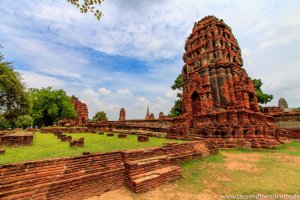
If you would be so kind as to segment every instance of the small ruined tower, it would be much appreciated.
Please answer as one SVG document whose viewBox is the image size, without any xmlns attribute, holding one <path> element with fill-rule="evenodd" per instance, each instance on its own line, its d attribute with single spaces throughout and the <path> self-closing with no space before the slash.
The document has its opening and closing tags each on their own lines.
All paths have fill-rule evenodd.
<svg viewBox="0 0 300 200">
<path fill-rule="evenodd" d="M 164 114 L 165 113 L 161 112 L 159 114 L 159 119 L 162 120 L 165 118 Z"/>
<path fill-rule="evenodd" d="M 119 121 L 126 121 L 126 112 L 124 108 L 121 108 L 120 111 L 119 117 Z"/>
<path fill-rule="evenodd" d="M 85 125 L 83 124 L 88 123 L 88 109 L 86 104 L 81 102 L 81 101 L 77 100 L 79 99 L 73 95 L 71 98 L 72 99 L 72 103 L 74 107 L 77 114 L 76 120 L 74 121 L 76 121 L 76 125 Z"/>
<path fill-rule="evenodd" d="M 149 110 L 149 106 L 147 104 L 147 109 L 145 118 L 146 120 L 149 119 L 150 115 Z"/>
<path fill-rule="evenodd" d="M 155 118 L 154 114 L 152 112 L 149 116 L 148 120 L 154 120 Z"/>
<path fill-rule="evenodd" d="M 147 106 L 147 112 L 145 118 L 145 120 L 151 120 L 155 119 L 154 114 L 149 112 L 149 106 Z"/>
<path fill-rule="evenodd" d="M 289 109 L 287 101 L 283 98 L 281 97 L 278 101 L 278 106 L 281 110 L 285 111 L 289 111 Z"/>
</svg>

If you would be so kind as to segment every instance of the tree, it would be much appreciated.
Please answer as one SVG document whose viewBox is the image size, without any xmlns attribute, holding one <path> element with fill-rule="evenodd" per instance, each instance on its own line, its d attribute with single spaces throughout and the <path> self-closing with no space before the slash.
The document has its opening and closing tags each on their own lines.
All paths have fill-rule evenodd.
<svg viewBox="0 0 300 200">
<path fill-rule="evenodd" d="M 21 128 L 25 129 L 32 126 L 33 124 L 33 118 L 28 115 L 24 115 L 22 116 L 21 116 L 18 118 L 16 122 L 16 126 Z"/>
<path fill-rule="evenodd" d="M 13 129 L 15 124 L 16 119 L 20 116 L 28 113 L 30 108 L 30 104 L 29 100 L 28 95 L 25 90 L 25 87 L 22 81 L 21 76 L 18 72 L 14 71 L 13 66 L 12 68 L 12 63 L 3 61 L 3 57 L 0 53 L 0 112 L 3 116 L 10 124 Z"/>
<path fill-rule="evenodd" d="M 93 118 L 92 120 L 95 121 L 107 120 L 107 117 L 105 112 L 103 111 L 99 111 L 101 112 L 97 112 Z"/>
<path fill-rule="evenodd" d="M 0 130 L 2 130 L 8 128 L 10 124 L 9 123 L 2 114 L 1 116 L 0 114 Z"/>
<path fill-rule="evenodd" d="M 97 20 L 101 20 L 100 19 L 103 15 L 103 14 L 100 10 L 95 8 L 98 4 L 98 8 L 104 0 L 83 0 L 83 3 L 82 0 L 66 0 L 70 3 L 74 5 L 79 9 L 81 13 L 85 13 L 90 12 L 94 15 Z"/>
<path fill-rule="evenodd" d="M 174 106 L 172 107 L 170 113 L 167 115 L 170 117 L 176 117 L 180 115 L 180 113 L 181 115 L 183 111 L 182 106 L 182 99 L 177 99 L 175 102 Z"/>
<path fill-rule="evenodd" d="M 294 107 L 290 108 L 292 111 L 300 111 L 300 107 L 298 107 L 292 108 Z"/>
<path fill-rule="evenodd" d="M 265 105 L 273 99 L 273 95 L 269 94 L 263 92 L 261 88 L 263 84 L 261 80 L 262 79 L 254 79 L 251 81 L 253 81 L 255 89 L 255 93 L 257 97 L 259 103 L 261 104 L 265 104 Z"/>
<path fill-rule="evenodd" d="M 182 74 L 179 74 L 175 80 L 172 86 L 170 87 L 174 90 L 178 90 L 177 97 L 178 99 L 176 100 L 174 105 L 171 109 L 169 114 L 167 115 L 170 117 L 176 117 L 183 113 L 182 104 Z"/>
<path fill-rule="evenodd" d="M 48 126 L 53 125 L 53 123 L 58 121 L 62 119 L 70 119 L 75 118 L 77 114 L 72 104 L 71 97 L 67 96 L 66 92 L 61 89 L 55 90 L 50 87 L 39 89 L 33 88 L 29 89 L 30 98 L 32 102 L 32 106 L 31 117 L 33 118 L 34 124 L 40 127 L 43 126 Z"/>
</svg>

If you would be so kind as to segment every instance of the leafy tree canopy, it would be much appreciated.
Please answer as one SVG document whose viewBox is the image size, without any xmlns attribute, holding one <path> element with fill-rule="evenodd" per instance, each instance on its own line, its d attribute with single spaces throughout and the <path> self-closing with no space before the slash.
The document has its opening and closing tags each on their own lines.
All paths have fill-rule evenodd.
<svg viewBox="0 0 300 200">
<path fill-rule="evenodd" d="M 68 119 L 75 118 L 77 114 L 71 101 L 71 97 L 67 96 L 66 92 L 61 89 L 55 90 L 50 87 L 40 89 L 32 88 L 29 89 L 30 98 L 32 102 L 32 107 L 31 116 L 34 121 L 34 125 L 41 126 L 48 126 L 62 119 Z"/>
<path fill-rule="evenodd" d="M 0 112 L 7 121 L 11 124 L 12 128 L 14 128 L 15 120 L 20 116 L 28 113 L 30 108 L 30 104 L 29 100 L 28 95 L 25 91 L 25 87 L 22 81 L 21 76 L 18 72 L 14 71 L 13 66 L 12 68 L 12 63 L 6 62 L 3 61 L 3 57 L 0 53 Z"/>
<path fill-rule="evenodd" d="M 254 79 L 251 81 L 253 81 L 255 89 L 255 92 L 258 99 L 258 102 L 261 104 L 265 104 L 265 105 L 273 99 L 273 95 L 269 94 L 263 92 L 261 88 L 263 84 L 261 80 L 262 79 Z"/>
<path fill-rule="evenodd" d="M 79 9 L 81 13 L 85 13 L 90 12 L 94 15 L 97 20 L 101 20 L 100 19 L 103 15 L 103 13 L 98 9 L 95 8 L 98 7 L 99 7 L 104 0 L 66 0 L 70 3 L 74 5 Z"/>
<path fill-rule="evenodd" d="M 7 121 L 3 115 L 0 115 L 0 130 L 2 130 L 8 128 L 10 125 L 8 121 Z"/>
<path fill-rule="evenodd" d="M 183 111 L 182 106 L 182 74 L 179 74 L 175 80 L 172 86 L 170 87 L 174 90 L 179 90 L 179 92 L 177 94 L 178 99 L 176 100 L 174 105 L 171 109 L 168 115 L 170 117 L 176 117 L 180 115 Z"/>
<path fill-rule="evenodd" d="M 97 112 L 93 118 L 92 120 L 95 121 L 107 120 L 107 117 L 105 112 L 103 111 L 99 111 L 101 112 Z"/>
<path fill-rule="evenodd" d="M 300 107 L 293 107 L 289 109 L 293 110 L 291 111 L 300 111 Z"/>
<path fill-rule="evenodd" d="M 183 111 L 182 106 L 182 98 L 180 98 L 176 100 L 174 105 L 171 109 L 169 114 L 167 115 L 170 117 L 176 117 L 180 115 Z"/>
<path fill-rule="evenodd" d="M 174 90 L 178 89 L 178 90 L 182 91 L 182 74 L 179 74 L 175 80 L 172 86 L 170 87 Z"/>
<path fill-rule="evenodd" d="M 33 118 L 28 115 L 25 115 L 21 116 L 17 119 L 16 124 L 16 126 L 24 129 L 31 127 L 33 124 Z"/>
</svg>

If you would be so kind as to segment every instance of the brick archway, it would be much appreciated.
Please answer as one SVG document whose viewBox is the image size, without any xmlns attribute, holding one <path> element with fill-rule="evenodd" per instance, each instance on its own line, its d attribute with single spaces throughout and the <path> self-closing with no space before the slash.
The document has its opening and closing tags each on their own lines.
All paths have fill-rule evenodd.
<svg viewBox="0 0 300 200">
<path fill-rule="evenodd" d="M 192 102 L 192 110 L 194 115 L 198 113 L 201 109 L 200 101 L 200 97 L 198 93 L 195 91 L 194 91 L 191 96 Z"/>
</svg>

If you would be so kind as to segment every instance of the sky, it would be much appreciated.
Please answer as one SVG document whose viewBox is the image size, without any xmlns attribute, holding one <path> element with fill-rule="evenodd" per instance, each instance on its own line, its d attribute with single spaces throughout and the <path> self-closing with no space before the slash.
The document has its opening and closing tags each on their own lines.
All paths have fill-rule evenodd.
<svg viewBox="0 0 300 200">
<path fill-rule="evenodd" d="M 98 22 L 92 14 L 81 14 L 78 9 L 64 0 L 0 0 L 0 43 L 2 47 L 1 51 L 7 61 L 13 62 L 15 70 L 21 73 L 27 87 L 33 87 L 40 88 L 50 86 L 56 89 L 64 89 L 68 95 L 74 95 L 87 104 L 90 118 L 98 111 L 105 111 L 110 121 L 118 119 L 120 108 L 125 107 L 127 119 L 140 119 L 145 117 L 147 104 L 157 118 L 160 111 L 167 114 L 174 103 L 176 96 L 176 91 L 172 91 L 171 86 L 182 68 L 183 64 L 182 58 L 185 42 L 190 33 L 195 22 L 208 15 L 214 15 L 229 25 L 241 48 L 244 62 L 244 67 L 251 78 L 260 78 L 264 84 L 262 88 L 264 92 L 273 94 L 274 100 L 267 105 L 276 106 L 279 98 L 284 96 L 290 107 L 300 107 L 300 0 L 293 0 L 195 0 L 105 0 L 100 8 L 104 15 Z"/>
</svg>

